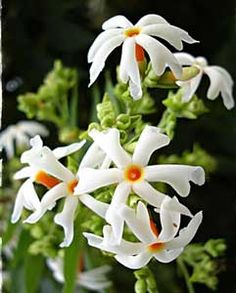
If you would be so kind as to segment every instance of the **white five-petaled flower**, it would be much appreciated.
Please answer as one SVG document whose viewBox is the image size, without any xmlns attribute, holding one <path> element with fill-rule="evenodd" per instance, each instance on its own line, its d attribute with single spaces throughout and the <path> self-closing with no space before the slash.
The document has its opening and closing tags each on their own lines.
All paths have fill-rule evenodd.
<svg viewBox="0 0 236 293">
<path fill-rule="evenodd" d="M 76 281 L 77 285 L 79 285 L 87 289 L 97 291 L 101 291 L 111 286 L 112 282 L 108 280 L 106 274 L 110 272 L 112 268 L 108 265 L 104 265 L 87 271 L 79 271 L 77 277 Z M 54 278 L 60 283 L 64 283 L 63 264 L 63 259 L 58 257 L 59 258 L 53 259 L 49 259 L 48 258 L 47 263 L 50 269 L 52 270 Z"/>
<path fill-rule="evenodd" d="M 196 66 L 200 71 L 195 77 L 189 80 L 185 81 L 177 81 L 176 83 L 184 89 L 183 99 L 185 102 L 189 101 L 195 93 L 201 81 L 203 74 L 207 74 L 210 80 L 210 85 L 207 94 L 208 99 L 215 100 L 219 95 L 221 93 L 225 107 L 229 109 L 233 108 L 235 103 L 232 94 L 233 85 L 233 81 L 229 73 L 223 68 L 219 66 L 209 66 L 206 59 L 203 57 L 198 57 L 196 58 L 191 55 L 187 53 L 174 53 L 176 58 L 181 65 L 186 66 L 184 65 Z"/>
<path fill-rule="evenodd" d="M 144 60 L 144 51 L 148 52 L 154 72 L 159 76 L 162 75 L 166 67 L 168 65 L 176 77 L 181 77 L 182 69 L 177 60 L 170 50 L 159 41 L 153 38 L 153 36 L 163 39 L 179 50 L 183 50 L 183 41 L 191 44 L 192 43 L 196 42 L 193 38 L 189 36 L 187 32 L 175 26 L 169 24 L 162 16 L 152 14 L 142 17 L 134 26 L 126 17 L 119 15 L 111 18 L 103 23 L 102 27 L 104 30 L 95 40 L 88 52 L 88 62 L 92 64 L 90 70 L 90 85 L 94 83 L 105 64 L 106 59 L 114 49 L 123 43 L 119 74 L 122 82 L 127 83 L 129 80 L 129 87 L 131 95 L 134 99 L 138 99 L 142 97 L 142 93 L 141 80 L 138 66 L 138 62 Z"/>
<path fill-rule="evenodd" d="M 17 221 L 24 206 L 29 209 L 35 211 L 24 221 L 27 223 L 35 223 L 43 216 L 46 211 L 52 209 L 60 198 L 66 198 L 62 212 L 56 214 L 54 219 L 55 223 L 63 227 L 65 236 L 64 241 L 59 245 L 62 247 L 69 246 L 73 239 L 74 231 L 74 220 L 75 212 L 79 202 L 80 201 L 93 210 L 93 202 L 96 200 L 86 193 L 79 196 L 74 196 L 74 188 L 79 182 L 78 174 L 75 175 L 68 169 L 64 165 L 60 163 L 58 159 L 78 150 L 84 145 L 85 141 L 67 146 L 58 148 L 52 151 L 47 147 L 43 145 L 39 136 L 31 140 L 32 149 L 31 149 L 22 154 L 21 161 L 30 165 L 16 173 L 15 178 L 18 179 L 30 177 L 21 187 L 17 197 L 12 217 L 13 222 Z M 93 167 L 100 166 L 103 161 L 107 162 L 105 155 L 96 145 L 92 145 L 81 164 L 83 166 L 88 166 Z M 39 201 L 33 186 L 33 182 L 39 183 L 50 189 L 45 193 L 40 202 Z M 93 211 L 101 215 L 100 208 L 104 214 L 103 207 L 100 203 L 96 203 L 96 210 Z M 33 201 L 34 206 L 28 204 L 29 201 Z M 26 190 L 28 185 L 32 189 Z"/>
<path fill-rule="evenodd" d="M 107 225 L 103 228 L 104 238 L 90 233 L 84 233 L 84 235 L 88 240 L 89 245 L 115 254 L 116 260 L 125 266 L 132 269 L 139 269 L 146 265 L 152 257 L 161 262 L 166 263 L 170 262 L 177 258 L 182 252 L 184 248 L 193 238 L 202 220 L 202 211 L 193 216 L 187 227 L 180 230 L 180 213 L 185 212 L 182 205 L 178 208 L 178 201 L 175 199 L 166 198 L 163 202 L 160 209 L 160 218 L 162 229 L 159 234 L 154 222 L 150 219 L 147 208 L 145 206 L 141 201 L 138 204 L 136 212 L 132 209 L 125 206 L 122 209 L 121 213 L 132 232 L 133 232 L 140 242 L 131 242 L 122 239 L 119 245 L 115 244 L 112 240 L 114 236 L 111 227 Z"/>
<path fill-rule="evenodd" d="M 155 189 L 149 182 L 163 182 L 169 184 L 180 196 L 187 196 L 190 191 L 190 180 L 196 184 L 203 185 L 205 178 L 204 171 L 201 167 L 182 165 L 157 165 L 147 166 L 150 158 L 153 152 L 158 149 L 169 144 L 169 137 L 161 133 L 159 128 L 150 126 L 146 126 L 142 132 L 134 150 L 132 157 L 121 147 L 119 139 L 119 131 L 113 128 L 103 132 L 100 132 L 94 129 L 89 134 L 97 145 L 101 148 L 114 163 L 116 167 L 102 170 L 90 168 L 81 168 L 79 171 L 80 184 L 75 187 L 75 194 L 82 194 L 94 191 L 99 188 L 113 184 L 118 184 L 116 188 L 110 205 L 101 209 L 100 214 L 104 216 L 107 222 L 112 226 L 115 239 L 118 244 L 121 239 L 123 231 L 124 220 L 120 213 L 120 209 L 126 202 L 130 193 L 133 192 L 138 195 L 148 203 L 155 207 L 160 208 L 162 202 L 166 195 Z"/>
<path fill-rule="evenodd" d="M 0 148 L 4 148 L 8 159 L 12 158 L 14 155 L 14 142 L 16 143 L 16 147 L 21 148 L 30 146 L 29 145 L 30 138 L 35 136 L 36 135 L 47 136 L 49 133 L 45 126 L 37 122 L 33 121 L 21 121 L 17 123 L 18 124 L 8 126 L 7 128 L 0 133 Z"/>
</svg>

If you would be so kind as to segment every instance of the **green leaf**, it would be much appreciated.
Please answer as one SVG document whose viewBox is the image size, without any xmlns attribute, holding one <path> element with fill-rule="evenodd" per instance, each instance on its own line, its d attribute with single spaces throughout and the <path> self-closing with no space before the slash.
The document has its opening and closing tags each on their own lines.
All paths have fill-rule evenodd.
<svg viewBox="0 0 236 293">
<path fill-rule="evenodd" d="M 26 256 L 24 268 L 25 288 L 25 292 L 27 293 L 31 293 L 38 292 L 38 290 L 42 276 L 44 265 L 43 257 L 40 255 L 34 256 L 29 254 Z"/>
</svg>

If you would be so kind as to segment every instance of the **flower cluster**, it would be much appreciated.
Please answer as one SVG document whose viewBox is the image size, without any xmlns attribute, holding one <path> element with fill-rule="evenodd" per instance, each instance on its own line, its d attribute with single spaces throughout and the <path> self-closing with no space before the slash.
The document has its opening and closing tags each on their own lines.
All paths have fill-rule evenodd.
<svg viewBox="0 0 236 293">
<path fill-rule="evenodd" d="M 24 207 L 34 212 L 24 222 L 29 223 L 35 223 L 42 217 L 47 210 L 51 210 L 59 199 L 65 197 L 64 209 L 54 217 L 54 222 L 64 228 L 65 238 L 60 247 L 69 246 L 73 239 L 73 223 L 76 209 L 79 202 L 81 202 L 107 221 L 108 225 L 104 225 L 104 238 L 88 233 L 84 234 L 91 245 L 116 254 L 116 259 L 128 267 L 133 268 L 139 268 L 146 264 L 153 254 L 159 261 L 166 262 L 175 259 L 194 236 L 201 222 L 202 214 L 192 215 L 190 211 L 178 201 L 176 197 L 171 198 L 153 187 L 151 182 L 163 182 L 168 184 L 181 196 L 187 196 L 190 191 L 190 181 L 201 186 L 204 182 L 204 170 L 200 167 L 181 165 L 148 165 L 152 153 L 169 143 L 169 138 L 161 132 L 159 128 L 146 126 L 140 136 L 132 156 L 125 151 L 120 144 L 120 132 L 114 128 L 101 132 L 94 129 L 88 134 L 95 140 L 83 158 L 76 174 L 74 174 L 58 160 L 78 150 L 84 145 L 85 141 L 52 150 L 42 144 L 41 138 L 37 136 L 31 140 L 31 149 L 23 153 L 20 161 L 29 165 L 16 173 L 14 178 L 19 179 L 27 178 L 18 192 L 12 218 L 13 223 L 18 220 Z M 117 184 L 115 191 L 110 204 L 101 202 L 88 194 L 111 184 Z M 151 205 L 160 216 L 162 231 L 158 233 L 153 219 L 149 218 L 147 208 L 143 202 Z M 141 243 L 131 243 L 122 239 L 125 222 Z M 137 194 L 140 198 L 136 212 L 127 205 L 127 201 L 131 192 Z M 34 186 L 34 182 L 41 184 L 49 189 L 39 201 Z M 180 222 L 181 214 L 191 218 L 189 225 L 180 231 Z M 137 264 L 135 259 L 139 259 Z"/>
<path fill-rule="evenodd" d="M 202 211 L 193 215 L 189 209 L 172 193 L 184 198 L 190 194 L 191 182 L 197 185 L 204 185 L 205 175 L 203 167 L 178 164 L 149 164 L 153 153 L 170 143 L 170 138 L 163 133 L 163 129 L 148 125 L 143 122 L 139 132 L 134 134 L 135 130 L 130 128 L 127 132 L 127 140 L 133 144 L 129 154 L 122 145 L 120 137 L 121 132 L 116 125 L 106 125 L 98 130 L 89 126 L 88 135 L 93 141 L 78 165 L 77 172 L 73 173 L 69 168 L 62 164 L 61 159 L 83 148 L 86 140 L 52 150 L 43 144 L 40 136 L 36 136 L 30 140 L 31 149 L 24 152 L 21 157 L 21 162 L 28 165 L 17 172 L 13 178 L 25 180 L 18 191 L 12 216 L 13 224 L 18 221 L 24 208 L 32 212 L 23 222 L 33 224 L 40 220 L 47 211 L 54 209 L 59 200 L 64 199 L 64 205 L 62 211 L 56 213 L 53 221 L 64 229 L 64 240 L 59 246 L 66 247 L 71 244 L 74 234 L 74 220 L 77 215 L 76 211 L 78 206 L 85 206 L 93 211 L 105 221 L 102 236 L 86 232 L 84 234 L 88 241 L 89 245 L 114 254 L 115 259 L 126 267 L 133 269 L 139 269 L 146 265 L 153 257 L 160 262 L 167 263 L 177 258 L 194 237 L 202 221 Z M 152 68 L 155 74 L 159 77 L 164 74 L 166 67 L 170 67 L 173 85 L 181 87 L 182 100 L 187 103 L 194 96 L 203 74 L 208 74 L 211 83 L 207 94 L 208 98 L 214 100 L 221 92 L 226 108 L 231 109 L 234 105 L 232 94 L 233 81 L 226 70 L 218 66 L 208 66 L 206 60 L 201 57 L 195 58 L 186 53 L 173 53 L 158 40 L 152 37 L 157 37 L 166 41 L 178 50 L 183 50 L 183 42 L 191 44 L 197 42 L 185 31 L 168 23 L 165 19 L 158 15 L 151 14 L 143 17 L 134 25 L 124 16 L 114 16 L 103 24 L 104 31 L 95 40 L 88 53 L 88 62 L 92 64 L 90 70 L 90 85 L 93 84 L 102 70 L 109 55 L 114 49 L 122 44 L 122 52 L 119 70 L 119 79 L 124 83 L 128 83 L 132 102 L 143 97 L 143 88 L 141 67 L 146 65 L 145 52 L 149 55 Z M 114 190 L 110 200 L 106 202 L 97 198 L 96 193 L 102 188 Z M 193 78 L 181 79 L 183 66 L 194 66 L 197 71 Z M 37 195 L 36 183 L 48 189 L 42 196 Z M 165 184 L 172 188 L 163 193 L 159 188 L 159 183 Z M 100 276 L 98 282 L 102 286 L 107 286 L 106 279 Z M 185 109 L 185 117 L 193 117 L 192 112 Z M 120 113 L 120 117 L 129 117 L 130 112 Z M 81 274 L 78 281 L 82 284 L 82 280 L 87 278 Z M 130 199 L 135 196 L 135 204 L 130 205 Z M 8 142 L 8 152 L 12 154 L 12 148 Z M 184 227 L 182 217 L 189 221 Z M 15 139 L 19 140 L 18 133 Z M 127 236 L 125 230 L 129 231 Z"/>
</svg>

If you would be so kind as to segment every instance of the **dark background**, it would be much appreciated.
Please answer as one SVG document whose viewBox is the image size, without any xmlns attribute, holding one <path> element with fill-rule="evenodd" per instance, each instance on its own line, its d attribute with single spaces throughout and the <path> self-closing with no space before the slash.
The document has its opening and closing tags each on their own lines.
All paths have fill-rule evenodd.
<svg viewBox="0 0 236 293">
<path fill-rule="evenodd" d="M 86 127 L 90 101 L 90 92 L 87 87 L 89 66 L 86 58 L 88 49 L 96 35 L 101 31 L 101 25 L 104 20 L 114 15 L 121 14 L 125 15 L 134 23 L 142 16 L 149 13 L 159 14 L 166 18 L 170 23 L 186 30 L 196 39 L 200 40 L 200 44 L 185 45 L 185 50 L 194 55 L 203 55 L 208 59 L 210 64 L 224 66 L 232 75 L 236 81 L 236 4 L 235 0 L 217 1 L 195 0 L 165 1 L 131 0 L 114 1 L 50 0 L 9 0 L 3 2 L 2 17 L 3 34 L 2 38 L 3 62 L 3 127 L 25 117 L 16 110 L 17 106 L 16 97 L 28 91 L 35 91 L 42 82 L 45 75 L 51 69 L 55 59 L 61 59 L 64 64 L 78 69 L 80 76 L 80 106 L 85 110 L 80 122 L 82 126 Z M 193 195 L 189 202 L 193 210 L 204 209 L 204 220 L 196 241 L 205 241 L 210 238 L 226 238 L 228 245 L 227 260 L 226 258 L 227 271 L 221 275 L 220 280 L 219 292 L 229 293 L 236 292 L 236 141 L 236 110 L 227 111 L 224 107 L 220 97 L 215 102 L 205 101 L 212 112 L 195 121 L 181 121 L 178 126 L 174 143 L 176 152 L 191 148 L 195 140 L 206 150 L 217 158 L 219 163 L 217 172 L 209 178 L 208 182 L 201 190 L 201 197 Z M 116 50 L 107 61 L 107 67 L 115 72 L 115 65 L 119 63 L 120 50 Z M 209 82 L 205 77 L 203 89 L 200 93 L 205 100 L 206 88 Z M 206 289 L 201 288 L 199 292 L 210 292 Z M 104 78 L 99 77 L 100 83 Z"/>
</svg>

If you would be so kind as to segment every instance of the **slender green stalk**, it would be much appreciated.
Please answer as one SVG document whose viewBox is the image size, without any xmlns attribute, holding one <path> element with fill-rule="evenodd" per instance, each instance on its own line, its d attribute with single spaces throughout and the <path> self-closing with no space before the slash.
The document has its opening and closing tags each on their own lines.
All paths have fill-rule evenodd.
<svg viewBox="0 0 236 293">
<path fill-rule="evenodd" d="M 76 71 L 76 75 L 75 79 L 76 81 L 72 89 L 72 96 L 70 106 L 70 126 L 74 127 L 77 126 L 78 110 L 78 98 L 79 100 L 78 91 L 78 75 Z"/>
<path fill-rule="evenodd" d="M 187 268 L 184 263 L 181 259 L 182 258 L 178 258 L 177 260 L 177 264 L 185 280 L 186 286 L 187 288 L 189 293 L 195 293 L 195 291 L 193 286 L 191 282 L 190 281 L 190 276 L 188 272 Z"/>
</svg>

